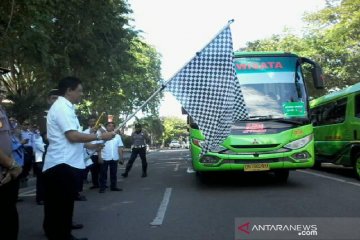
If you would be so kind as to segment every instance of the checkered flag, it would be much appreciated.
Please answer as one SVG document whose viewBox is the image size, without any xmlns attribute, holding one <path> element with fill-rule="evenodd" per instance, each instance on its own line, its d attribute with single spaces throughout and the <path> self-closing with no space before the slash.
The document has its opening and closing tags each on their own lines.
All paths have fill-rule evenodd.
<svg viewBox="0 0 360 240">
<path fill-rule="evenodd" d="M 235 68 L 233 58 L 233 49 L 231 32 L 229 25 L 221 32 L 200 52 L 169 81 L 167 88 L 177 99 L 188 113 L 195 121 L 205 136 L 205 143 L 202 147 L 202 154 L 204 154 L 212 149 L 217 148 L 220 143 L 229 135 L 231 126 L 234 121 L 248 118 L 248 114 L 245 105 L 239 82 L 236 76 Z"/>
</svg>

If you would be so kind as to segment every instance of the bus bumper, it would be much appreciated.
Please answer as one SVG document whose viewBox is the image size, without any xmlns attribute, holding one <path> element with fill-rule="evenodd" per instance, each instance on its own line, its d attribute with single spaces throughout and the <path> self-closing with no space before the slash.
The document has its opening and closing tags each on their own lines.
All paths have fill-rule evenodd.
<svg viewBox="0 0 360 240">
<path fill-rule="evenodd" d="M 247 154 L 240 153 L 236 154 L 222 154 L 210 152 L 201 157 L 200 158 L 201 148 L 193 146 L 192 151 L 193 167 L 195 171 L 229 171 L 233 170 L 244 171 L 269 171 L 279 169 L 294 169 L 309 168 L 314 165 L 314 142 L 310 141 L 305 147 L 287 152 L 281 153 L 274 153 L 268 154 L 265 152 L 259 152 L 252 154 L 247 153 Z"/>
</svg>

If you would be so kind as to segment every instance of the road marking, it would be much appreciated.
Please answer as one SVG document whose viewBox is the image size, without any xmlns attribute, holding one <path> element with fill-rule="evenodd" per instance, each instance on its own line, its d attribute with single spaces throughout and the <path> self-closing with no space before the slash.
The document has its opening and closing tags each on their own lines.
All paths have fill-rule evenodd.
<svg viewBox="0 0 360 240">
<path fill-rule="evenodd" d="M 150 225 L 155 226 L 160 226 L 162 223 L 165 216 L 165 215 L 170 198 L 172 190 L 172 188 L 166 188 L 163 199 L 161 203 L 156 216 L 152 222 L 151 221 Z"/>
<path fill-rule="evenodd" d="M 354 185 L 360 187 L 360 183 L 357 183 L 341 179 L 334 177 L 332 177 L 321 174 L 308 171 L 301 170 L 297 170 L 297 172 L 299 172 L 312 175 L 319 177 L 328 179 L 340 182 L 349 184 Z"/>
<path fill-rule="evenodd" d="M 180 164 L 176 164 L 175 169 L 174 167 L 174 171 L 178 171 L 179 167 Z"/>
<path fill-rule="evenodd" d="M 20 192 L 21 195 L 26 195 L 32 193 L 33 193 L 37 190 L 35 189 L 35 188 L 28 191 Z"/>
<path fill-rule="evenodd" d="M 192 167 L 188 167 L 187 169 L 187 173 L 192 174 L 190 173 L 195 173 L 194 169 Z"/>
</svg>

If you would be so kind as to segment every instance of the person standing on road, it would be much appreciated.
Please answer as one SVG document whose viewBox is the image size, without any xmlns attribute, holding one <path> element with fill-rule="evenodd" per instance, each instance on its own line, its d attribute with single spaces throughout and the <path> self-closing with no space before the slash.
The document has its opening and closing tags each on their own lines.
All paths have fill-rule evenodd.
<svg viewBox="0 0 360 240">
<path fill-rule="evenodd" d="M 45 196 L 44 201 L 44 220 L 43 225 L 46 236 L 50 240 L 71 240 L 78 239 L 71 235 L 72 218 L 76 193 L 76 177 L 79 171 L 85 168 L 83 153 L 83 143 L 90 142 L 96 140 L 111 140 L 115 135 L 115 133 L 109 132 L 101 134 L 87 134 L 80 132 L 80 125 L 75 110 L 74 104 L 79 103 L 83 92 L 81 81 L 77 78 L 73 77 L 65 77 L 59 83 L 59 97 L 51 107 L 47 116 L 47 132 L 49 144 L 46 155 L 43 170 Z"/>
<path fill-rule="evenodd" d="M 46 125 L 46 116 L 49 110 L 45 110 L 40 121 L 40 133 L 39 138 L 35 138 L 35 161 L 34 172 L 36 176 L 36 201 L 38 205 L 44 205 L 44 189 L 43 174 L 42 170 L 46 153 L 49 143 L 47 138 Z M 58 89 L 51 89 L 48 94 L 47 99 L 48 106 L 51 107 L 53 103 L 57 100 L 58 96 Z"/>
<path fill-rule="evenodd" d="M 89 189 L 95 189 L 99 188 L 100 184 L 99 183 L 99 176 L 101 167 L 99 163 L 98 154 L 98 152 L 87 148 L 85 147 L 84 149 L 85 153 L 85 157 L 90 157 L 93 164 L 91 164 L 88 168 L 90 169 L 92 181 L 92 185 Z M 95 133 L 99 132 L 100 134 L 100 130 L 94 128 L 97 120 L 95 116 L 90 116 L 88 120 L 88 129 L 84 130 L 84 133 Z M 96 144 L 103 143 L 100 141 L 93 141 L 89 143 L 92 144 Z M 87 176 L 87 172 L 85 172 L 86 178 Z"/>
<path fill-rule="evenodd" d="M 118 133 L 112 140 L 105 142 L 105 146 L 101 151 L 99 156 L 99 160 L 101 164 L 100 179 L 100 186 L 99 193 L 104 193 L 106 188 L 107 176 L 108 167 L 110 167 L 110 184 L 111 182 L 110 189 L 112 191 L 122 191 L 122 189 L 117 187 L 117 166 L 120 159 L 121 163 L 123 160 L 123 143 L 121 138 Z M 106 125 L 106 130 L 109 132 L 113 132 L 115 128 L 115 124 L 112 122 L 108 122 Z"/>
<path fill-rule="evenodd" d="M 0 233 L 1 239 L 16 240 L 18 236 L 19 224 L 18 214 L 16 205 L 18 194 L 19 182 L 18 177 L 22 170 L 22 169 L 12 157 L 12 149 L 11 130 L 9 121 L 5 111 L 2 106 L 2 100 L 5 98 L 7 91 L 5 87 L 0 85 Z M 6 71 L 0 68 L 0 73 L 5 73 Z"/>
<path fill-rule="evenodd" d="M 135 123 L 135 132 L 133 132 L 131 136 L 132 140 L 132 150 L 130 158 L 126 166 L 126 171 L 121 175 L 126 178 L 131 169 L 134 162 L 137 157 L 139 154 L 142 161 L 142 173 L 141 177 L 147 177 L 147 167 L 148 165 L 146 159 L 146 142 L 149 142 L 149 138 L 147 134 L 143 131 L 142 132 L 142 128 L 141 124 L 137 123 L 136 125 Z"/>
</svg>

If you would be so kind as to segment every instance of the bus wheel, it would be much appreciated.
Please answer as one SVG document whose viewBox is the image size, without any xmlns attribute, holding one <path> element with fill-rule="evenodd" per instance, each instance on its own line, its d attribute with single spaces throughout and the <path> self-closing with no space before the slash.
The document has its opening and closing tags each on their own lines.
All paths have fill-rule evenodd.
<svg viewBox="0 0 360 240">
<path fill-rule="evenodd" d="M 353 164 L 354 173 L 356 178 L 359 180 L 360 180 L 360 153 L 357 153 L 355 156 Z"/>
<path fill-rule="evenodd" d="M 321 165 L 322 166 L 320 161 L 316 161 L 316 159 L 313 167 L 313 169 L 321 169 Z"/>
<path fill-rule="evenodd" d="M 274 172 L 275 178 L 278 182 L 282 183 L 286 183 L 288 179 L 289 175 L 289 170 L 287 169 L 282 169 L 280 170 L 275 170 Z"/>
</svg>

